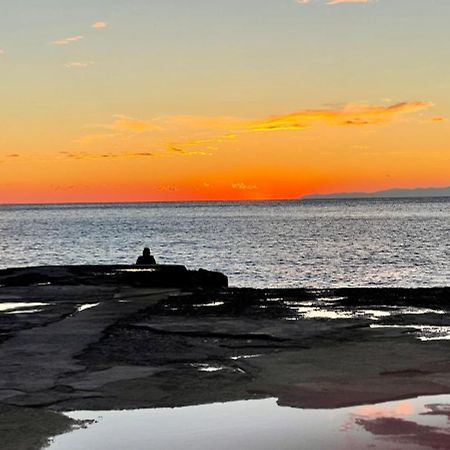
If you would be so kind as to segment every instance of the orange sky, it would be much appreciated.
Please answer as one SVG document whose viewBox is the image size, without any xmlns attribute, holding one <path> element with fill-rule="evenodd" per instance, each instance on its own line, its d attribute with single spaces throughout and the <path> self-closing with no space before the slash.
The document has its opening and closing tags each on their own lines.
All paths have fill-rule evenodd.
<svg viewBox="0 0 450 450">
<path fill-rule="evenodd" d="M 138 0 L 107 4 L 101 0 L 65 7 L 53 0 L 43 0 L 39 12 L 32 6 L 25 12 L 11 2 L 6 8 L 11 19 L 22 31 L 6 23 L 0 32 L 0 68 L 5 83 L 0 87 L 0 202 L 69 202 L 268 199 L 296 198 L 304 194 L 347 191 L 371 191 L 395 187 L 450 186 L 450 110 L 449 67 L 442 43 L 450 32 L 439 26 L 449 6 L 434 4 L 426 9 L 423 0 L 410 0 L 407 12 L 387 0 L 376 2 L 286 2 L 264 7 L 252 0 L 244 4 L 195 1 L 203 8 L 197 14 L 178 3 L 178 9 L 161 2 L 148 3 Z M 426 18 L 427 34 L 420 28 Z M 402 26 L 391 27 L 400 17 Z M 377 31 L 388 29 L 381 37 Z"/>
</svg>

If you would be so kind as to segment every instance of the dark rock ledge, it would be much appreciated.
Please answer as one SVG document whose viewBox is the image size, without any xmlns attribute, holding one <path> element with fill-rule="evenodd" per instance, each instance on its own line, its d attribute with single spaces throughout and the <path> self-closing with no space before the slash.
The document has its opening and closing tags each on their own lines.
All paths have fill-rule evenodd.
<svg viewBox="0 0 450 450">
<path fill-rule="evenodd" d="M 0 270 L 0 285 L 7 286 L 26 286 L 47 283 L 58 285 L 130 285 L 146 287 L 165 287 L 178 288 L 199 287 L 220 288 L 228 286 L 228 278 L 223 274 L 202 269 L 196 270 L 188 270 L 184 265 L 151 265 L 147 266 L 125 265 L 71 265 L 67 266 L 41 266 Z"/>
</svg>

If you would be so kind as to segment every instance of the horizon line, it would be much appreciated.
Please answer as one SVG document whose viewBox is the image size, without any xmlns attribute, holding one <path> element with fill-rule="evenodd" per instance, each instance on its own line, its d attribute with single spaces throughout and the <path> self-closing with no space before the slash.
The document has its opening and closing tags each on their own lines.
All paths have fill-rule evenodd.
<svg viewBox="0 0 450 450">
<path fill-rule="evenodd" d="M 76 205 L 130 205 L 161 204 L 192 203 L 247 203 L 270 202 L 313 202 L 326 201 L 371 200 L 418 200 L 442 198 L 450 198 L 449 196 L 443 196 L 439 195 L 431 196 L 411 196 L 391 197 L 382 195 L 369 197 L 338 197 L 340 198 L 325 197 L 311 198 L 310 195 L 321 195 L 319 194 L 308 194 L 308 195 L 294 198 L 278 199 L 251 199 L 229 200 L 160 200 L 138 201 L 106 201 L 52 202 L 22 202 L 0 203 L 0 207 L 7 206 L 23 206 Z M 324 195 L 337 195 L 335 194 L 321 194 Z"/>
</svg>

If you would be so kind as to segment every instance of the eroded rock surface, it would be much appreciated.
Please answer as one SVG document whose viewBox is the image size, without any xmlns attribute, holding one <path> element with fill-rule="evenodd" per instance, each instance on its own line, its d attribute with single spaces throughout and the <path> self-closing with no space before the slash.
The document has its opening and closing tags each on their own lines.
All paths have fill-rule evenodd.
<svg viewBox="0 0 450 450">
<path fill-rule="evenodd" d="M 450 289 L 409 290 L 405 289 L 279 290 L 263 290 L 195 287 L 178 289 L 149 287 L 134 283 L 120 284 L 83 282 L 79 279 L 78 284 L 45 282 L 17 284 L 17 277 L 10 284 L 3 278 L 4 286 L 0 288 L 0 359 L 2 363 L 0 378 L 0 420 L 5 421 L 9 414 L 32 407 L 38 410 L 107 409 L 148 407 L 169 407 L 254 398 L 276 397 L 281 405 L 304 408 L 330 408 L 399 399 L 429 394 L 450 393 L 449 340 L 419 340 L 450 336 Z M 43 427 L 43 439 L 54 434 L 53 429 Z"/>
</svg>

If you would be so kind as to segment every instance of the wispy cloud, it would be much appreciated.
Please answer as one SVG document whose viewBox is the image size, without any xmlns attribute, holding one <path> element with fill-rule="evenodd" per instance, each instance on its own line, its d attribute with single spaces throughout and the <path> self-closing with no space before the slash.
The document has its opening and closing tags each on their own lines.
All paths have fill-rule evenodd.
<svg viewBox="0 0 450 450">
<path fill-rule="evenodd" d="M 80 152 L 73 152 L 61 151 L 60 153 L 63 157 L 71 159 L 82 160 L 93 160 L 116 159 L 123 159 L 142 158 L 146 158 L 155 156 L 153 152 L 142 151 L 138 151 L 134 152 L 133 151 L 111 152 L 105 152 L 95 153 L 82 151 Z"/>
<path fill-rule="evenodd" d="M 238 124 L 244 125 L 247 120 L 231 116 L 205 116 L 183 115 L 175 115 L 173 116 L 168 116 L 160 118 L 159 120 L 163 126 L 170 127 L 174 127 L 186 129 L 199 129 L 203 128 L 208 129 L 213 129 L 220 130 L 218 129 L 228 130 L 233 128 Z"/>
<path fill-rule="evenodd" d="M 176 154 L 180 155 L 189 156 L 207 156 L 212 154 L 205 151 L 187 150 L 183 149 L 179 147 L 171 146 L 169 146 L 169 151 Z"/>
<path fill-rule="evenodd" d="M 428 108 L 434 105 L 431 102 L 419 101 L 413 102 L 404 102 L 388 106 L 382 105 L 372 105 L 350 104 L 344 106 L 338 109 L 321 109 L 303 110 L 289 114 L 276 116 L 263 120 L 253 122 L 248 125 L 248 128 L 254 131 L 300 130 L 311 127 L 313 123 L 322 123 L 330 125 L 349 126 L 359 126 L 383 124 L 392 120 L 397 116 L 401 114 L 410 113 Z"/>
<path fill-rule="evenodd" d="M 98 151 L 107 144 L 111 148 L 129 147 L 151 149 L 153 156 L 208 156 L 220 149 L 222 145 L 253 133 L 284 132 L 299 132 L 303 130 L 318 127 L 374 127 L 393 122 L 406 115 L 422 111 L 432 107 L 433 103 L 426 101 L 409 101 L 393 104 L 358 104 L 352 103 L 316 109 L 305 109 L 283 114 L 259 118 L 248 118 L 224 116 L 165 116 L 146 120 L 121 114 L 115 115 L 110 123 L 89 125 L 97 130 L 79 138 L 73 143 L 87 146 Z M 441 122 L 442 118 L 438 115 L 431 118 L 412 116 L 416 124 L 435 122 Z"/>
<path fill-rule="evenodd" d="M 176 192 L 178 191 L 178 187 L 171 185 L 162 185 L 157 189 L 162 192 Z"/>
<path fill-rule="evenodd" d="M 76 36 L 70 37 L 59 40 L 53 41 L 52 44 L 57 45 L 66 45 L 79 41 L 83 39 L 83 37 L 82 35 L 78 35 Z"/>
<path fill-rule="evenodd" d="M 0 47 L 0 55 L 4 55 L 5 53 L 4 49 L 1 49 Z"/>
<path fill-rule="evenodd" d="M 91 27 L 95 29 L 104 29 L 108 27 L 108 24 L 106 22 L 102 21 L 98 21 L 94 23 L 93 23 Z"/>
<path fill-rule="evenodd" d="M 95 64 L 94 62 L 70 62 L 65 64 L 65 67 L 70 68 L 78 69 L 82 69 L 86 68 Z"/>
<path fill-rule="evenodd" d="M 231 187 L 235 190 L 244 190 L 242 191 L 249 190 L 256 190 L 258 186 L 254 185 L 250 185 L 243 182 L 235 182 L 237 183 L 232 183 Z"/>
<path fill-rule="evenodd" d="M 160 129 L 160 127 L 153 122 L 135 118 L 123 115 L 115 115 L 115 120 L 110 124 L 106 124 L 94 125 L 97 127 L 113 130 L 121 131 L 125 131 L 137 133 Z"/>
</svg>

